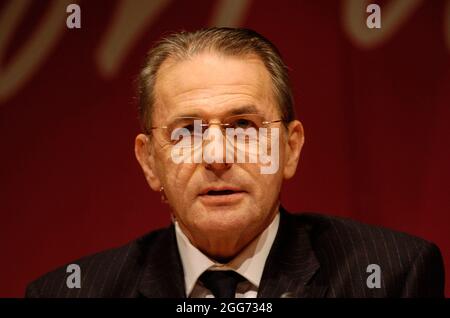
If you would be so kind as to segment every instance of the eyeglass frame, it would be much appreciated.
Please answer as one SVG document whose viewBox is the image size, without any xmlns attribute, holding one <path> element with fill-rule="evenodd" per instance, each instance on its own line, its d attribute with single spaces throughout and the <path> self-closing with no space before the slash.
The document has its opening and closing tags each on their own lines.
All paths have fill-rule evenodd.
<svg viewBox="0 0 450 318">
<path fill-rule="evenodd" d="M 180 116 L 174 118 L 183 119 L 187 119 L 200 120 L 202 121 L 201 125 L 203 133 L 203 127 L 208 127 L 205 129 L 209 129 L 211 125 L 216 125 L 220 126 L 222 131 L 230 126 L 232 124 L 228 123 L 217 122 L 211 123 L 204 123 L 204 119 L 199 117 L 189 116 Z M 281 118 L 280 119 L 272 120 L 271 121 L 265 120 L 261 122 L 262 126 L 265 128 L 269 125 L 274 123 L 281 122 L 286 125 L 286 120 L 285 120 Z M 253 113 L 243 113 L 245 114 L 240 114 L 228 116 L 221 120 L 225 120 L 230 118 L 235 117 L 250 115 L 255 116 L 255 115 L 264 118 L 264 116 L 259 114 Z M 170 127 L 167 125 L 163 126 L 154 126 L 150 127 L 151 132 L 155 129 L 167 129 Z M 152 134 L 146 134 L 149 136 Z M 258 129 L 260 128 L 262 127 L 258 127 Z"/>
</svg>

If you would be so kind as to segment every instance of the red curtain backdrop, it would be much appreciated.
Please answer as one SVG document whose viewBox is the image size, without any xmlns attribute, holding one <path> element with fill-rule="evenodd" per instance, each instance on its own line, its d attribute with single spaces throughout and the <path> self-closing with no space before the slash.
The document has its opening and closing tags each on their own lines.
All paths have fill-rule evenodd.
<svg viewBox="0 0 450 318">
<path fill-rule="evenodd" d="M 284 185 L 282 203 L 291 211 L 313 211 L 343 216 L 413 234 L 434 242 L 441 248 L 446 264 L 446 271 L 450 274 L 450 76 L 449 67 L 450 45 L 450 1 L 424 1 L 411 8 L 412 1 L 380 1 L 383 35 L 370 41 L 370 34 L 364 37 L 366 12 L 364 7 L 359 28 L 351 25 L 355 18 L 355 1 L 130 1 L 81 1 L 81 29 L 66 29 L 65 1 L 31 1 L 29 6 L 16 11 L 19 2 L 13 0 L 0 2 L 0 24 L 15 18 L 13 12 L 21 12 L 9 35 L 5 28 L 0 29 L 0 177 L 0 297 L 22 297 L 27 283 L 50 270 L 85 255 L 123 244 L 149 231 L 169 224 L 168 208 L 160 202 L 159 194 L 150 191 L 134 157 L 134 137 L 139 131 L 136 108 L 135 80 L 146 51 L 156 39 L 170 31 L 184 29 L 191 30 L 216 24 L 235 25 L 253 28 L 270 39 L 278 46 L 291 70 L 298 116 L 305 126 L 306 142 L 296 177 Z M 50 19 L 52 10 L 63 18 L 39 35 L 43 23 Z M 35 61 L 33 66 L 17 62 L 27 49 L 27 61 Z M 39 38 L 39 45 L 29 48 L 34 36 Z M 450 297 L 450 281 L 447 274 L 446 293 Z M 146 22 L 134 29 L 133 23 L 141 20 Z M 28 76 L 21 76 L 23 70 L 28 70 Z M 21 79 L 14 84 L 15 75 Z"/>
</svg>

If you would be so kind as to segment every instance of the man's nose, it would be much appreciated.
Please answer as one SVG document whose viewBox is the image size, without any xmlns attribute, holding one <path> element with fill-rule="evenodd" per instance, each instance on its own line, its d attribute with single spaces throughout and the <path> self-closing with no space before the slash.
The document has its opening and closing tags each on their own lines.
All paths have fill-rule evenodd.
<svg viewBox="0 0 450 318">
<path fill-rule="evenodd" d="M 209 170 L 222 171 L 227 170 L 231 167 L 232 163 L 227 162 L 227 154 L 226 139 L 220 126 L 213 125 L 209 127 L 207 135 L 207 141 L 204 145 L 205 149 L 204 156 L 204 161 L 205 167 Z"/>
<path fill-rule="evenodd" d="M 231 168 L 232 164 L 230 163 L 222 162 L 224 163 L 219 163 L 213 162 L 215 163 L 205 163 L 205 166 L 207 170 L 214 171 L 223 171 L 227 170 Z"/>
</svg>

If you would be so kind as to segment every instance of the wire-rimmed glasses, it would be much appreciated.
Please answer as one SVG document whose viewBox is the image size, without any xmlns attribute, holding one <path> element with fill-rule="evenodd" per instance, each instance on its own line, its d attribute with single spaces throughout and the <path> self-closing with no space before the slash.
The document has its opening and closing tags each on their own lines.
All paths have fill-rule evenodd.
<svg viewBox="0 0 450 318">
<path fill-rule="evenodd" d="M 164 126 L 155 127 L 151 127 L 151 131 L 161 129 L 161 133 L 153 134 L 161 146 L 170 145 L 185 148 L 192 148 L 196 145 L 201 145 L 205 137 L 205 131 L 212 127 L 219 127 L 226 139 L 233 138 L 233 141 L 248 143 L 254 141 L 259 142 L 259 128 L 267 128 L 274 123 L 283 122 L 282 118 L 268 121 L 261 114 L 240 114 L 227 117 L 220 122 L 207 122 L 203 119 L 198 117 L 193 117 L 187 116 L 174 118 L 171 122 Z"/>
</svg>

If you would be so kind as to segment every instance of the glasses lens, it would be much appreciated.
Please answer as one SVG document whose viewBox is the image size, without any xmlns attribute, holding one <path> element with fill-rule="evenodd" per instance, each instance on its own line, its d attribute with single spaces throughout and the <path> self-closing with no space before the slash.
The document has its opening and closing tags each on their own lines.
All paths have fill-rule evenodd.
<svg viewBox="0 0 450 318">
<path fill-rule="evenodd" d="M 241 114 L 243 115 L 238 115 L 229 117 L 224 120 L 224 124 L 225 124 L 227 128 L 232 128 L 236 129 L 240 128 L 245 130 L 246 129 L 252 128 L 257 129 L 261 127 L 264 120 L 264 119 L 261 115 L 255 114 Z"/>
<path fill-rule="evenodd" d="M 192 117 L 180 117 L 173 120 L 167 127 L 167 133 L 165 137 L 168 142 L 179 147 L 186 148 L 194 147 L 200 140 L 200 145 L 201 143 L 202 135 L 205 125 L 200 118 Z"/>
</svg>

